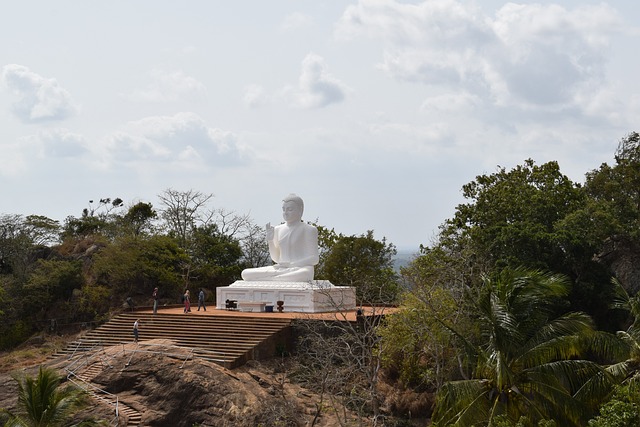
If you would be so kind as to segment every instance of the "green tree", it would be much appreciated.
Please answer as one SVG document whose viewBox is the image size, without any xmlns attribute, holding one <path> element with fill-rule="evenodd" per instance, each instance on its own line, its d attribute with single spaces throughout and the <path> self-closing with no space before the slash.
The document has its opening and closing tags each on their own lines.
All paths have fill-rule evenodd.
<svg viewBox="0 0 640 427">
<path fill-rule="evenodd" d="M 469 234 L 474 246 L 476 256 L 485 256 L 490 264 L 500 268 L 508 266 L 515 267 L 524 266 L 569 274 L 572 270 L 565 264 L 566 256 L 555 235 L 555 225 L 569 213 L 583 206 L 585 200 L 583 193 L 577 185 L 560 172 L 557 162 L 550 162 L 537 166 L 533 160 L 527 159 L 523 165 L 519 165 L 509 171 L 502 167 L 494 174 L 477 176 L 476 180 L 463 186 L 463 196 L 471 202 L 457 206 L 455 215 L 448 225 Z"/>
<path fill-rule="evenodd" d="M 620 140 L 615 155 L 616 163 L 613 167 L 604 162 L 598 169 L 588 172 L 583 190 L 587 202 L 569 213 L 556 224 L 556 237 L 572 269 L 571 273 L 575 280 L 574 293 L 572 297 L 573 306 L 591 314 L 601 329 L 615 331 L 624 327 L 625 317 L 623 312 L 609 310 L 609 305 L 616 296 L 616 286 L 611 286 L 610 275 L 617 277 L 628 292 L 635 293 L 640 289 L 640 270 L 637 266 L 640 258 L 640 135 L 636 132 L 632 132 Z"/>
<path fill-rule="evenodd" d="M 20 273 L 27 269 L 25 265 L 31 251 L 31 243 L 22 229 L 23 218 L 19 215 L 2 215 L 0 218 L 0 274 L 9 274 L 23 276 L 25 275 Z"/>
<path fill-rule="evenodd" d="M 356 297 L 363 303 L 391 303 L 395 301 L 399 292 L 398 277 L 393 267 L 393 258 L 396 253 L 396 248 L 384 238 L 380 241 L 375 239 L 372 231 L 368 231 L 366 234 L 358 236 L 347 236 L 339 235 L 332 241 L 328 239 L 330 245 L 323 255 L 316 271 L 316 278 L 330 280 L 333 284 L 343 286 L 354 286 L 356 290 Z"/>
<path fill-rule="evenodd" d="M 384 347 L 381 353 L 383 365 L 393 376 L 397 375 L 400 385 L 426 391 L 435 391 L 451 378 L 455 376 L 458 366 L 455 347 L 451 342 L 450 333 L 438 322 L 443 321 L 460 329 L 457 303 L 444 288 L 433 287 L 429 289 L 421 288 L 404 294 L 396 311 L 386 314 L 384 323 L 376 331 L 381 337 L 380 343 Z"/>
<path fill-rule="evenodd" d="M 23 229 L 24 228 L 26 234 L 30 236 L 32 244 L 39 247 L 44 246 L 50 246 L 58 242 L 61 229 L 59 222 L 45 216 L 37 215 L 30 215 L 25 218 Z"/>
<path fill-rule="evenodd" d="M 612 398 L 600 407 L 599 414 L 588 422 L 588 427 L 637 427 L 640 423 L 640 394 L 636 388 L 635 393 L 630 385 L 617 387 L 615 392 Z"/>
<path fill-rule="evenodd" d="M 619 340 L 613 344 L 620 344 L 616 346 L 606 346 L 612 350 L 609 356 L 617 362 L 607 367 L 607 370 L 629 386 L 629 391 L 635 392 L 640 395 L 640 295 L 630 296 L 624 287 L 615 277 L 612 282 L 617 292 L 616 297 L 612 304 L 612 308 L 621 310 L 628 313 L 630 319 L 628 329 L 617 331 L 616 336 Z"/>
<path fill-rule="evenodd" d="M 151 203 L 139 202 L 129 208 L 127 212 L 123 217 L 125 229 L 131 230 L 131 232 L 135 237 L 146 232 L 150 232 L 152 229 L 152 221 L 158 216 Z"/>
<path fill-rule="evenodd" d="M 40 366 L 37 377 L 24 376 L 15 378 L 18 383 L 18 409 L 15 414 L 9 413 L 9 420 L 4 424 L 8 427 L 45 427 L 68 426 L 74 413 L 85 405 L 87 396 L 83 391 L 72 386 L 61 387 L 61 378 L 54 369 Z M 93 421 L 87 421 L 76 425 L 99 425 Z"/>
<path fill-rule="evenodd" d="M 437 244 L 460 251 L 459 258 L 465 258 L 475 272 L 491 274 L 505 267 L 523 267 L 542 270 L 567 275 L 575 284 L 569 299 L 573 311 L 583 311 L 592 315 L 599 326 L 614 331 L 617 319 L 609 318 L 608 307 L 614 293 L 609 283 L 609 274 L 606 268 L 595 261 L 594 256 L 602 245 L 602 236 L 591 232 L 596 228 L 602 231 L 610 229 L 615 216 L 598 208 L 583 187 L 574 183 L 561 172 L 556 161 L 538 165 L 529 159 L 509 171 L 502 167 L 494 174 L 477 176 L 476 180 L 463 186 L 463 194 L 470 202 L 457 206 L 455 216 L 443 226 L 440 240 Z M 467 276 L 469 281 L 474 281 L 473 277 Z"/>
<path fill-rule="evenodd" d="M 581 231 L 584 240 L 597 242 L 595 259 L 614 276 L 618 278 L 625 288 L 632 293 L 640 292 L 640 219 L 640 134 L 632 132 L 621 140 L 615 155 L 616 164 L 612 167 L 605 163 L 598 169 L 587 174 L 585 189 L 591 201 L 587 211 L 580 214 L 591 221 L 583 221 L 584 227 Z"/>
<path fill-rule="evenodd" d="M 240 264 L 240 260 L 242 256 L 242 251 L 239 242 L 232 237 L 221 233 L 215 223 L 207 226 L 195 227 L 193 235 L 193 246 L 191 258 L 192 270 L 190 276 L 195 277 L 195 281 L 202 286 L 215 286 L 228 285 L 239 278 L 242 268 Z"/>
<path fill-rule="evenodd" d="M 54 259 L 52 260 L 40 260 L 37 267 L 31 275 L 23 290 L 25 302 L 33 312 L 38 314 L 42 318 L 53 302 L 70 301 L 74 289 L 81 289 L 84 282 L 80 261 Z"/>
<path fill-rule="evenodd" d="M 0 288 L 0 310 L 3 316 L 0 326 L 0 348 L 7 348 L 20 342 L 31 333 L 35 325 L 33 316 L 28 315 L 29 304 L 25 299 L 25 285 L 30 279 L 40 262 L 50 257 L 53 251 L 47 246 L 57 241 L 56 235 L 58 230 L 57 222 L 46 217 L 42 216 L 0 215 Z"/>
<path fill-rule="evenodd" d="M 460 350 L 440 322 L 444 321 L 459 330 L 473 331 L 474 327 L 466 313 L 470 311 L 469 303 L 464 297 L 463 289 L 481 286 L 480 277 L 491 269 L 481 263 L 485 258 L 476 256 L 469 235 L 445 224 L 441 228 L 435 244 L 431 247 L 421 245 L 420 252 L 408 265 L 400 269 L 402 279 L 407 289 L 400 300 L 398 311 L 388 315 L 385 323 L 380 329 L 380 333 L 385 335 L 385 344 L 389 347 L 386 351 L 385 366 L 392 374 L 396 374 L 402 385 L 421 389 L 432 390 L 441 387 L 443 383 L 456 376 L 456 372 L 459 368 L 460 358 L 456 357 Z"/>
<path fill-rule="evenodd" d="M 569 313 L 555 317 L 557 305 L 570 292 L 570 282 L 563 276 L 519 269 L 506 269 L 493 279 L 486 279 L 483 286 L 473 298 L 474 313 L 480 332 L 478 341 L 450 327 L 451 332 L 466 345 L 472 369 L 472 378 L 447 382 L 438 392 L 433 420 L 435 425 L 446 426 L 494 425 L 498 416 L 515 423 L 524 415 L 534 422 L 546 419 L 555 420 L 564 426 L 582 426 L 595 410 L 593 404 L 608 393 L 615 381 L 598 365 L 582 358 L 587 349 L 588 338 L 593 334 L 593 325 L 590 317 L 582 313 Z"/>
<path fill-rule="evenodd" d="M 116 302 L 122 302 L 128 296 L 144 295 L 146 299 L 155 286 L 165 289 L 167 295 L 173 294 L 177 297 L 181 291 L 184 284 L 184 265 L 188 264 L 188 257 L 172 238 L 165 236 L 152 236 L 145 239 L 127 237 L 119 239 L 112 244 L 107 246 L 94 256 L 92 273 L 96 284 L 110 287 L 113 295 L 122 298 Z"/>
<path fill-rule="evenodd" d="M 101 235 L 107 237 L 112 238 L 117 235 L 119 218 L 116 211 L 123 206 L 123 201 L 119 198 L 105 198 L 100 200 L 97 206 L 93 206 L 93 200 L 89 201 L 89 208 L 83 209 L 82 214 L 79 218 L 72 216 L 68 216 L 65 220 L 62 233 L 63 239 L 74 238 L 85 239 L 91 236 Z"/>
<path fill-rule="evenodd" d="M 607 213 L 616 220 L 613 231 L 610 227 L 604 229 L 608 234 L 600 234 L 602 239 L 608 235 L 624 233 L 636 240 L 640 238 L 640 134 L 633 132 L 620 140 L 615 156 L 616 165 L 612 167 L 605 163 L 601 165 L 599 169 L 587 173 L 585 186 L 587 193 L 597 204 L 598 210 Z M 597 233 L 602 223 L 598 223 L 592 232 Z"/>
<path fill-rule="evenodd" d="M 21 281 L 26 280 L 37 259 L 46 255 L 47 245 L 55 242 L 59 227 L 57 222 L 43 216 L 29 216 L 25 218 L 20 215 L 0 215 L 0 274 L 11 274 Z"/>
</svg>

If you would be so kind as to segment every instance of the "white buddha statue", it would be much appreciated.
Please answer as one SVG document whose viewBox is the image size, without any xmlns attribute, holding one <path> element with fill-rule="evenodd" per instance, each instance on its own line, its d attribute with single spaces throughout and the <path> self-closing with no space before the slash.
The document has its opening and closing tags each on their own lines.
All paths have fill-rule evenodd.
<svg viewBox="0 0 640 427">
<path fill-rule="evenodd" d="M 317 228 L 301 221 L 304 208 L 303 200 L 295 194 L 291 194 L 283 200 L 283 216 L 285 223 L 272 228 L 269 222 L 266 227 L 270 255 L 275 264 L 270 266 L 246 269 L 242 271 L 242 278 L 246 281 L 282 281 L 286 282 L 311 281 L 314 277 L 314 267 L 319 261 L 318 238 Z"/>
</svg>

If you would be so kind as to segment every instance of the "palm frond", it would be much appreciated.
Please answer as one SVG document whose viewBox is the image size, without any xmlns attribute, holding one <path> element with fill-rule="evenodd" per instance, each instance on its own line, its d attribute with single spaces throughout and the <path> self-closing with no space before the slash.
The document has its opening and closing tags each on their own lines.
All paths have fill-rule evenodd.
<svg viewBox="0 0 640 427">
<path fill-rule="evenodd" d="M 80 390 L 72 386 L 61 388 L 61 377 L 54 369 L 41 366 L 36 377 L 24 376 L 25 377 L 14 376 L 18 383 L 18 394 L 19 418 L 28 424 L 54 426 L 63 425 L 73 411 L 79 408 L 86 401 L 86 394 Z"/>
<path fill-rule="evenodd" d="M 593 411 L 597 410 L 600 404 L 606 396 L 610 395 L 614 389 L 615 385 L 620 384 L 616 376 L 606 369 L 594 363 L 595 367 L 591 367 L 587 375 L 587 381 L 574 393 L 574 397 L 588 407 Z"/>
<path fill-rule="evenodd" d="M 628 359 L 634 346 L 635 342 L 626 332 L 618 332 L 614 334 L 603 331 L 595 331 L 585 338 L 585 345 L 596 355 L 601 359 L 612 361 L 620 361 Z"/>
<path fill-rule="evenodd" d="M 610 280 L 613 286 L 614 295 L 613 293 L 612 301 L 610 304 L 610 308 L 631 311 L 630 296 L 619 281 L 615 277 Z"/>
<path fill-rule="evenodd" d="M 432 418 L 433 426 L 449 426 L 454 425 L 465 426 L 471 426 L 484 419 L 488 416 L 490 404 L 489 394 L 492 388 L 488 381 L 478 380 L 464 380 L 460 381 L 452 381 L 445 384 L 438 390 L 436 397 L 436 406 Z"/>
<path fill-rule="evenodd" d="M 460 426 L 489 425 L 496 417 L 503 416 L 515 422 L 523 414 L 534 420 L 552 419 L 564 426 L 584 426 L 584 417 L 598 397 L 608 392 L 617 376 L 592 362 L 581 359 L 590 344 L 598 340 L 608 345 L 602 354 L 616 354 L 617 348 L 612 336 L 600 336 L 594 332 L 593 320 L 585 313 L 570 313 L 554 318 L 554 313 L 560 298 L 566 297 L 570 291 L 570 281 L 564 276 L 536 271 L 516 269 L 503 271 L 497 278 L 484 280 L 484 285 L 472 302 L 480 331 L 485 341 L 474 350 L 478 363 L 472 382 L 447 383 L 438 393 L 434 418 L 441 425 L 456 425 Z"/>
<path fill-rule="evenodd" d="M 584 405 L 573 397 L 564 383 L 552 373 L 548 372 L 535 371 L 526 373 L 528 381 L 522 384 L 523 389 L 523 393 L 526 397 L 529 405 L 527 412 L 521 412 L 524 414 L 536 414 L 537 419 L 555 419 L 560 425 L 567 426 L 580 426 L 579 420 L 584 411 Z"/>
<path fill-rule="evenodd" d="M 576 336 L 564 336 L 545 341 L 540 343 L 536 346 L 527 350 L 516 358 L 514 358 L 513 365 L 523 369 L 527 369 L 544 364 L 559 360 L 564 360 L 578 357 L 583 354 L 582 347 L 582 340 Z"/>
<path fill-rule="evenodd" d="M 519 355 L 515 359 L 515 363 L 527 367 L 560 359 L 567 359 L 582 355 L 586 349 L 588 343 L 585 337 L 591 336 L 594 332 L 592 319 L 587 314 L 574 312 L 567 314 L 542 325 L 532 337 L 524 344 Z"/>
</svg>

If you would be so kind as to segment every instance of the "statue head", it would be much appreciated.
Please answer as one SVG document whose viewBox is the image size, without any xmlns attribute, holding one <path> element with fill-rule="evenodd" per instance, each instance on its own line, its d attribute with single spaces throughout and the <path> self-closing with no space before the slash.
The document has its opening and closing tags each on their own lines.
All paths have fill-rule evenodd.
<svg viewBox="0 0 640 427">
<path fill-rule="evenodd" d="M 287 196 L 283 199 L 283 217 L 287 223 L 293 223 L 301 221 L 304 208 L 304 204 L 302 199 L 297 195 L 292 193 Z"/>
</svg>

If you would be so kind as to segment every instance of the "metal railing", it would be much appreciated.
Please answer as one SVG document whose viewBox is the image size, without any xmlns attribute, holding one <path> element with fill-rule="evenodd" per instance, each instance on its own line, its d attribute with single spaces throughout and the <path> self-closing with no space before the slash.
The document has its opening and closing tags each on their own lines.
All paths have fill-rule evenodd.
<svg viewBox="0 0 640 427">
<path fill-rule="evenodd" d="M 119 401 L 118 396 L 104 390 L 85 380 L 75 373 L 99 360 L 102 365 L 113 367 L 109 362 L 103 345 L 101 341 L 95 343 L 87 350 L 82 350 L 78 357 L 65 367 L 67 374 L 67 380 L 86 392 L 90 392 L 97 399 L 114 406 L 115 416 L 110 424 L 116 426 L 119 424 Z M 69 358 L 71 360 L 74 358 L 78 350 L 83 343 L 80 341 Z"/>
<path fill-rule="evenodd" d="M 115 412 L 115 417 L 110 424 L 117 426 L 119 422 L 119 400 L 117 395 L 108 392 L 85 380 L 76 373 L 98 361 L 104 366 L 113 367 L 113 360 L 120 355 L 125 355 L 128 351 L 131 355 L 123 369 L 131 365 L 131 362 L 136 353 L 153 354 L 181 359 L 185 357 L 180 366 L 181 370 L 188 360 L 192 360 L 197 357 L 225 365 L 233 359 L 227 358 L 227 354 L 223 352 L 201 348 L 194 348 L 160 344 L 145 343 L 137 342 L 134 349 L 125 347 L 131 342 L 120 342 L 122 349 L 108 355 L 101 340 L 92 344 L 88 349 L 79 350 L 84 343 L 80 340 L 69 358 L 72 362 L 64 368 L 67 373 L 67 380 L 84 390 L 91 393 L 96 398 L 114 406 Z M 177 352 L 176 349 L 188 350 L 186 357 L 184 352 Z"/>
<path fill-rule="evenodd" d="M 139 342 L 135 349 L 127 349 L 123 346 L 128 343 L 121 343 L 123 347 L 122 352 L 154 354 L 165 356 L 174 357 L 180 359 L 185 356 L 183 352 L 175 352 L 174 349 L 189 349 L 190 351 L 186 356 L 181 368 L 183 367 L 187 360 L 192 360 L 195 358 L 199 358 L 225 364 L 232 361 L 225 352 L 196 347 L 190 347 L 174 345 L 158 344 Z M 161 350 L 155 350 L 152 348 L 162 348 Z M 151 348 L 152 349 L 141 349 L 141 347 Z M 124 366 L 127 366 L 131 363 L 128 363 Z"/>
<path fill-rule="evenodd" d="M 86 392 L 90 393 L 93 397 L 106 403 L 114 406 L 115 415 L 113 420 L 111 421 L 110 425 L 117 426 L 119 425 L 119 401 L 118 396 L 98 387 L 93 384 L 86 381 L 80 377 L 77 376 L 74 372 L 70 372 L 67 376 L 67 380 Z"/>
</svg>

